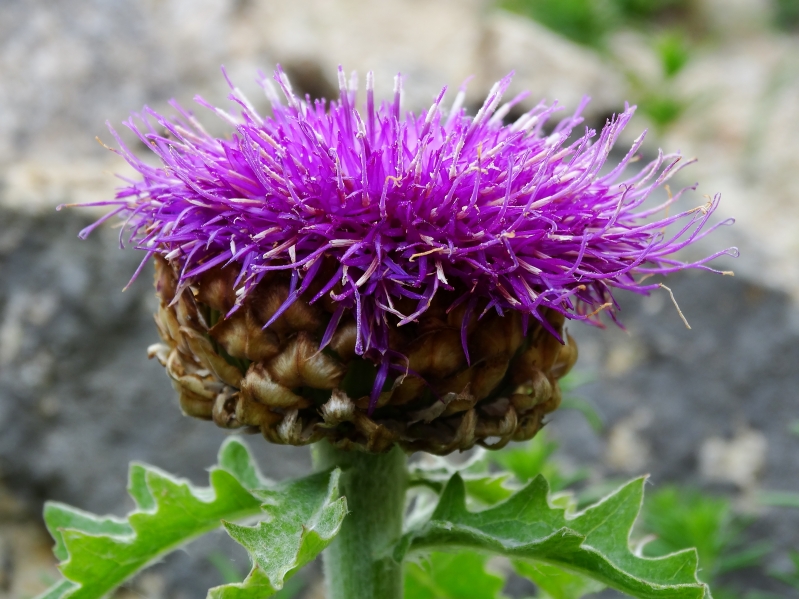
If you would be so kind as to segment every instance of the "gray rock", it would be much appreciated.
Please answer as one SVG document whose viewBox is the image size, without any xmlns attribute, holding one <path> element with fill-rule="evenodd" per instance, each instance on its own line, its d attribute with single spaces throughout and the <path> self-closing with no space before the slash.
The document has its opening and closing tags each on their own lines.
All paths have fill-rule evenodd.
<svg viewBox="0 0 799 599">
<path fill-rule="evenodd" d="M 212 465 L 225 433 L 213 424 L 181 416 L 173 390 L 160 364 L 146 360 L 146 345 L 158 340 L 152 317 L 156 305 L 148 267 L 126 292 L 121 292 L 143 255 L 119 250 L 115 230 L 101 229 L 84 242 L 77 238 L 77 232 L 92 221 L 90 215 L 71 211 L 33 216 L 2 209 L 0 219 L 3 223 L 0 258 L 0 470 L 3 484 L 24 506 L 27 517 L 38 521 L 43 500 L 59 500 L 96 513 L 124 514 L 132 505 L 126 494 L 127 468 L 131 459 L 150 463 L 205 487 L 209 483 L 205 469 Z M 241 573 L 247 572 L 247 556 L 221 533 L 193 545 L 168 560 L 155 572 L 163 572 L 166 591 L 180 587 L 187 597 L 202 596 L 208 587 L 222 582 L 220 572 L 208 567 L 207 556 L 213 553 L 233 556 Z M 260 437 L 246 438 L 267 475 L 277 479 L 299 475 L 311 469 L 308 449 L 270 445 Z"/>
</svg>

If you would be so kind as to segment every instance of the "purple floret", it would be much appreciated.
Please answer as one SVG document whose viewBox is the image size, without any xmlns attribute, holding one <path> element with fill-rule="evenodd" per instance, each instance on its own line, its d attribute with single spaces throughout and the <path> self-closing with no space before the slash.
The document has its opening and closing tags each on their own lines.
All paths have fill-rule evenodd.
<svg viewBox="0 0 799 599">
<path fill-rule="evenodd" d="M 629 107 L 608 121 L 599 133 L 586 129 L 582 137 L 569 141 L 585 103 L 547 134 L 543 128 L 557 106 L 540 103 L 508 126 L 502 121 L 524 94 L 499 107 L 511 76 L 497 83 L 474 118 L 465 114 L 462 88 L 448 111 L 442 105 L 446 87 L 425 114 L 401 113 L 399 77 L 393 100 L 376 107 L 371 73 L 367 75 L 365 110 L 356 110 L 356 77 L 348 83 L 339 68 L 339 101 L 298 99 L 279 66 L 274 77 L 287 101 L 284 105 L 267 79 L 261 81 L 272 105 L 273 117 L 260 116 L 235 86 L 230 97 L 242 107 L 238 118 L 197 99 L 233 127 L 230 138 L 212 138 L 189 112 L 173 103 L 180 116 L 171 120 L 146 107 L 138 122 L 131 118 L 126 124 L 164 163 L 157 168 L 140 161 L 112 130 L 126 159 L 143 177 L 118 190 L 112 213 L 126 216 L 130 240 L 150 255 L 157 253 L 180 266 L 182 287 L 213 266 L 233 264 L 240 268 L 236 309 L 269 270 L 291 271 L 291 293 L 274 320 L 308 288 L 320 271 L 324 256 L 334 257 L 339 268 L 314 299 L 329 292 L 340 305 L 321 343 L 327 344 L 344 310 L 352 310 L 358 322 L 357 352 L 381 364 L 374 390 L 375 400 L 390 368 L 403 361 L 388 348 L 388 327 L 411 322 L 424 313 L 438 290 L 458 291 L 452 307 L 467 301 L 467 310 L 515 310 L 548 326 L 541 308 L 556 310 L 570 318 L 598 323 L 597 312 L 605 308 L 614 316 L 613 288 L 645 293 L 659 286 L 648 277 L 688 268 L 710 269 L 705 263 L 731 249 L 688 264 L 670 256 L 718 227 L 706 225 L 719 200 L 718 195 L 705 205 L 656 220 L 650 218 L 680 197 L 681 191 L 656 208 L 641 208 L 648 196 L 682 166 L 680 154 L 662 154 L 627 179 L 620 179 L 642 145 L 643 133 L 618 165 L 603 169 L 613 145 L 635 110 Z M 411 298 L 417 307 L 409 314 L 397 309 L 398 298 Z"/>
</svg>

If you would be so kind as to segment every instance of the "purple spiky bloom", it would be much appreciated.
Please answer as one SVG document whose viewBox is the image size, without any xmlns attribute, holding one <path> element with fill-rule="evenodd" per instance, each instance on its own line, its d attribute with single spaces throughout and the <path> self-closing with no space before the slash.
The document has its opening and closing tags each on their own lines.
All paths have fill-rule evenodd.
<svg viewBox="0 0 799 599">
<path fill-rule="evenodd" d="M 275 78 L 287 101 L 283 104 L 266 78 L 261 81 L 272 106 L 273 116 L 261 117 L 235 86 L 230 97 L 242 107 L 239 118 L 197 99 L 234 128 L 229 139 L 208 135 L 192 114 L 173 103 L 180 116 L 171 120 L 146 107 L 138 123 L 132 119 L 125 123 L 160 159 L 163 166 L 153 167 L 136 158 L 113 130 L 123 156 L 143 177 L 118 190 L 111 214 L 122 214 L 135 247 L 179 264 L 181 286 L 217 265 L 235 264 L 239 269 L 236 310 L 268 270 L 291 271 L 290 295 L 270 323 L 294 302 L 319 275 L 323 256 L 334 257 L 339 267 L 313 299 L 329 293 L 339 305 L 320 344 L 327 345 L 346 309 L 355 313 L 358 334 L 356 352 L 381 364 L 373 392 L 374 402 L 392 365 L 401 369 L 402 357 L 389 350 L 388 329 L 418 319 L 441 288 L 459 292 L 451 307 L 467 302 L 467 310 L 515 310 L 550 327 L 540 312 L 545 306 L 570 318 L 598 323 L 597 312 L 607 307 L 614 318 L 613 288 L 646 293 L 660 285 L 646 278 L 687 268 L 711 269 L 705 263 L 733 248 L 687 264 L 671 255 L 715 229 L 706 225 L 719 200 L 718 195 L 705 205 L 656 220 L 650 218 L 680 197 L 681 191 L 656 208 L 641 208 L 647 198 L 682 166 L 680 154 L 662 154 L 627 178 L 621 178 L 642 145 L 643 133 L 617 166 L 604 168 L 614 143 L 634 113 L 630 106 L 607 122 L 598 135 L 592 130 L 569 142 L 585 103 L 547 135 L 543 128 L 557 106 L 540 103 L 508 126 L 502 121 L 524 94 L 499 107 L 511 76 L 497 83 L 474 118 L 465 114 L 463 87 L 448 111 L 442 105 L 446 87 L 425 114 L 401 113 L 399 77 L 392 101 L 375 106 L 371 72 L 367 77 L 365 109 L 356 109 L 356 77 L 348 83 L 339 68 L 340 98 L 329 103 L 297 98 L 279 66 Z M 402 297 L 415 301 L 416 310 L 405 314 L 396 307 Z"/>
</svg>

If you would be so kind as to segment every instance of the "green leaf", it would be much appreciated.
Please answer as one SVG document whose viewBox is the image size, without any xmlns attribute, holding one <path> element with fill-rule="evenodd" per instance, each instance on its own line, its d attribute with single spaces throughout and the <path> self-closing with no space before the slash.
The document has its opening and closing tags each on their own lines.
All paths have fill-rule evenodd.
<svg viewBox="0 0 799 599">
<path fill-rule="evenodd" d="M 466 488 L 467 494 L 474 499 L 487 506 L 494 505 L 509 498 L 513 494 L 513 490 L 507 486 L 507 482 L 510 477 L 508 474 L 499 474 L 480 477 L 475 477 L 464 480 Z"/>
<path fill-rule="evenodd" d="M 261 474 L 246 445 L 240 441 L 232 439 L 223 444 L 219 452 L 218 460 L 220 468 L 230 473 L 248 490 L 262 490 L 275 486 L 275 483 L 267 479 Z"/>
<path fill-rule="evenodd" d="M 540 474 L 553 474 L 553 472 L 543 472 L 555 468 L 550 459 L 559 446 L 556 442 L 550 441 L 545 433 L 541 431 L 531 440 L 525 443 L 515 445 L 511 448 L 506 448 L 489 456 L 491 460 L 510 472 L 522 483 L 526 483 L 533 479 Z"/>
<path fill-rule="evenodd" d="M 579 599 L 589 594 L 598 592 L 605 588 L 604 584 L 578 574 L 545 563 L 514 560 L 512 565 L 518 574 L 533 581 L 539 589 L 538 599 Z"/>
<path fill-rule="evenodd" d="M 335 470 L 332 474 L 324 472 L 282 485 L 273 490 L 260 491 L 259 495 L 266 501 L 262 507 L 270 519 L 255 526 L 243 526 L 228 522 L 224 524 L 228 534 L 248 551 L 253 561 L 253 569 L 243 583 L 223 585 L 209 591 L 210 599 L 258 599 L 272 595 L 283 587 L 284 581 L 317 556 L 332 540 L 339 530 L 347 511 L 346 499 L 339 494 L 339 470 Z"/>
<path fill-rule="evenodd" d="M 612 28 L 613 22 L 612 15 L 599 3 L 592 0 L 500 0 L 499 6 L 509 11 L 523 15 L 533 19 L 555 32 L 578 43 L 599 48 L 603 45 L 605 38 Z"/>
<path fill-rule="evenodd" d="M 675 30 L 662 35 L 656 41 L 655 48 L 660 59 L 664 75 L 667 79 L 673 77 L 683 69 L 691 57 L 687 42 L 683 34 L 679 30 Z"/>
<path fill-rule="evenodd" d="M 687 107 L 686 102 L 672 95 L 666 90 L 658 90 L 658 91 L 644 94 L 638 101 L 638 105 L 643 114 L 648 117 L 659 130 L 664 130 L 671 125 L 682 116 Z"/>
<path fill-rule="evenodd" d="M 695 551 L 689 550 L 658 558 L 643 558 L 629 550 L 629 535 L 642 504 L 645 478 L 633 480 L 594 506 L 575 514 L 551 505 L 548 500 L 549 486 L 543 477 L 539 476 L 505 502 L 482 511 L 472 512 L 467 509 L 465 501 L 465 485 L 457 473 L 448 483 L 429 521 L 406 534 L 395 549 L 395 559 L 403 559 L 405 555 L 459 547 L 521 559 L 545 562 L 584 575 L 616 589 L 640 598 L 699 599 L 711 597 L 708 588 L 696 578 L 697 556 Z"/>
<path fill-rule="evenodd" d="M 541 431 L 531 440 L 522 444 L 517 444 L 510 448 L 506 448 L 489 454 L 487 458 L 510 472 L 522 483 L 527 483 L 539 475 L 543 475 L 549 482 L 553 490 L 559 491 L 588 477 L 588 469 L 581 469 L 569 475 L 564 474 L 556 461 L 551 459 L 558 447 L 557 442 L 549 440 L 545 431 Z"/>
<path fill-rule="evenodd" d="M 76 584 L 68 580 L 63 579 L 56 583 L 39 595 L 38 595 L 36 599 L 60 599 L 68 597 L 77 588 Z"/>
<path fill-rule="evenodd" d="M 59 567 L 66 580 L 59 582 L 37 599 L 96 599 L 104 596 L 144 568 L 197 537 L 222 526 L 223 522 L 262 516 L 264 511 L 273 518 L 270 525 L 279 525 L 280 515 L 269 505 L 262 507 L 265 501 L 271 502 L 273 493 L 286 488 L 270 483 L 260 475 L 246 448 L 240 441 L 231 438 L 220 448 L 219 465 L 210 471 L 210 487 L 198 488 L 185 480 L 176 478 L 158 469 L 140 464 L 131 464 L 128 490 L 137 507 L 126 519 L 97 516 L 59 503 L 49 503 L 45 509 L 45 522 L 55 541 L 54 552 L 61 561 Z M 313 484 L 318 484 L 318 477 L 325 477 L 325 491 L 328 479 L 338 478 L 336 473 L 315 475 Z"/>
<path fill-rule="evenodd" d="M 61 530 L 80 530 L 92 535 L 102 535 L 125 536 L 133 534 L 133 530 L 126 520 L 110 517 L 99 517 L 93 514 L 63 504 L 51 502 L 46 504 L 44 508 L 45 525 L 56 543 L 53 549 L 54 556 L 61 561 L 67 561 L 68 553 Z"/>
<path fill-rule="evenodd" d="M 505 582 L 502 576 L 485 571 L 487 556 L 469 551 L 461 551 L 457 553 L 433 552 L 419 563 L 407 563 L 405 570 L 405 585 L 404 598 L 409 599 L 496 599 Z"/>
<path fill-rule="evenodd" d="M 466 462 L 461 464 L 454 464 L 446 458 L 434 456 L 426 456 L 424 462 L 413 464 L 409 470 L 411 486 L 425 486 L 440 494 L 447 482 L 456 472 L 460 474 L 466 486 L 467 496 L 482 505 L 493 505 L 510 497 L 515 490 L 508 486 L 510 474 L 506 473 L 493 474 L 489 472 L 489 452 L 479 447 Z"/>
</svg>

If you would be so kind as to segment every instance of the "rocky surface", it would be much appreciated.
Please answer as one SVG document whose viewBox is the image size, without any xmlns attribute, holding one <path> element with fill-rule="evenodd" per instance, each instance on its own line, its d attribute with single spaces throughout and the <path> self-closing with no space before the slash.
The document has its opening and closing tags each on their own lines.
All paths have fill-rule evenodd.
<svg viewBox="0 0 799 599">
<path fill-rule="evenodd" d="M 54 211 L 33 217 L 4 209 L 0 217 L 4 225 L 0 242 L 0 467 L 3 483 L 18 504 L 7 520 L 14 521 L 21 513 L 36 521 L 43 499 L 63 501 L 94 512 L 123 514 L 131 505 L 125 494 L 127 463 L 139 459 L 207 486 L 206 467 L 212 465 L 225 432 L 205 423 L 181 416 L 173 391 L 159 364 L 147 361 L 146 346 L 158 340 L 152 319 L 156 304 L 148 267 L 126 292 L 122 291 L 142 256 L 119 250 L 115 232 L 107 228 L 83 242 L 74 234 L 92 220 L 87 214 Z M 259 439 L 252 443 L 267 474 L 279 479 L 309 470 L 309 456 L 304 449 L 269 447 Z M 190 556 L 200 562 L 192 565 L 195 597 L 219 575 L 203 565 L 203 556 L 213 547 L 208 543 L 177 558 L 188 564 Z M 5 551 L 19 553 L 24 547 L 11 542 Z M 18 555 L 13 563 L 25 563 L 25 556 Z"/>
<path fill-rule="evenodd" d="M 188 105 L 196 92 L 218 103 L 228 94 L 219 65 L 261 106 L 265 104 L 253 82 L 255 72 L 281 61 L 302 90 L 317 96 L 335 94 L 334 67 L 376 71 L 379 93 L 388 93 L 397 70 L 406 74 L 406 106 L 419 109 L 444 84 L 456 85 L 473 73 L 469 102 L 477 103 L 492 81 L 515 68 L 517 86 L 573 107 L 584 93 L 594 96 L 591 123 L 622 105 L 630 69 L 646 75 L 654 60 L 647 40 L 632 34 L 615 39 L 613 56 L 602 58 L 520 17 L 496 11 L 487 0 L 312 1 L 301 3 L 175 0 L 168 3 L 132 3 L 83 0 L 49 3 L 6 0 L 0 13 L 0 445 L 0 598 L 34 594 L 53 573 L 47 536 L 37 522 L 41 502 L 48 497 L 95 511 L 120 513 L 125 510 L 125 469 L 129 459 L 144 460 L 202 483 L 224 433 L 210 425 L 181 417 L 161 367 L 147 361 L 143 350 L 157 338 L 151 317 L 155 304 L 148 271 L 122 293 L 141 256 L 118 250 L 115 231 L 105 227 L 83 242 L 75 236 L 97 213 L 53 210 L 61 202 L 102 200 L 114 193 L 111 172 L 125 172 L 124 166 L 92 139 L 96 134 L 108 143 L 103 121 L 118 122 L 146 102 L 162 110 L 171 96 Z M 579 367 L 594 380 L 579 390 L 603 414 L 607 430 L 598 436 L 576 412 L 557 412 L 550 425 L 571 464 L 590 464 L 605 477 L 651 471 L 655 484 L 680 480 L 732 494 L 742 508 L 762 515 L 753 533 L 783 549 L 799 546 L 799 519 L 790 510 L 765 510 L 754 501 L 762 489 L 799 490 L 799 439 L 787 430 L 797 418 L 799 325 L 797 252 L 799 139 L 798 39 L 768 31 L 763 1 L 698 2 L 710 36 L 675 82 L 678 92 L 691 101 L 682 120 L 647 146 L 650 155 L 658 145 L 700 157 L 683 182 L 701 181 L 700 193 L 723 193 L 720 217 L 738 216 L 737 226 L 719 231 L 702 249 L 741 245 L 744 257 L 731 264 L 740 276 L 685 275 L 670 284 L 693 330 L 685 330 L 665 290 L 646 299 L 621 296 L 627 332 L 574 327 L 582 351 Z M 177 555 L 129 591 L 153 597 L 196 597 L 221 576 L 207 561 L 213 542 Z M 254 438 L 264 469 L 277 478 L 308 469 L 307 451 L 269 446 Z M 246 558 L 232 554 L 240 571 L 246 570 Z M 630 126 L 636 132 L 648 124 L 642 119 Z"/>
</svg>

